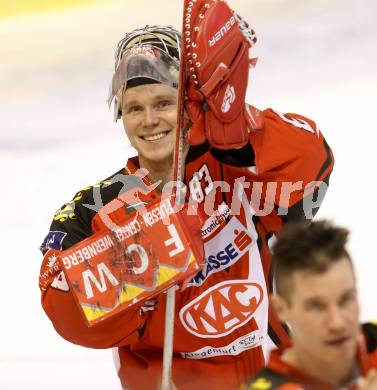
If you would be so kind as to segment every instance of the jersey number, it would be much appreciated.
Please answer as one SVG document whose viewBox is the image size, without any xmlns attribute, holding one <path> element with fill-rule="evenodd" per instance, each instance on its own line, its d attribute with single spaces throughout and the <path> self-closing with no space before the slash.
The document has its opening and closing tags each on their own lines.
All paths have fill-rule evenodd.
<svg viewBox="0 0 377 390">
<path fill-rule="evenodd" d="M 275 113 L 283 120 L 288 123 L 291 124 L 296 127 L 301 128 L 305 130 L 315 134 L 316 132 L 309 123 L 302 119 L 298 118 L 288 118 L 286 115 L 275 110 L 271 110 Z"/>
<path fill-rule="evenodd" d="M 207 195 L 212 191 L 213 187 L 213 181 L 210 174 L 209 169 L 205 163 L 193 176 L 189 183 L 189 187 L 191 196 L 196 202 L 200 203 L 204 201 L 206 195 Z M 202 187 L 202 179 L 204 182 Z"/>
</svg>

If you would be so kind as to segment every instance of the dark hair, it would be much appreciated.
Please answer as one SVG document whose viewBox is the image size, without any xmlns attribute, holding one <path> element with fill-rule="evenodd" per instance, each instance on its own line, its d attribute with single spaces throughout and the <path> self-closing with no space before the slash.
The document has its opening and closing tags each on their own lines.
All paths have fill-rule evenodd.
<svg viewBox="0 0 377 390">
<path fill-rule="evenodd" d="M 292 281 L 292 276 L 295 271 L 310 271 L 316 273 L 323 273 L 333 264 L 340 260 L 347 259 L 352 265 L 351 258 L 345 246 L 347 242 L 349 234 L 348 230 L 344 228 L 335 226 L 330 222 L 326 220 L 312 222 L 309 225 L 307 222 L 291 223 L 287 224 L 283 229 L 273 249 L 273 260 L 276 289 L 278 294 L 289 300 L 290 296 Z"/>
</svg>

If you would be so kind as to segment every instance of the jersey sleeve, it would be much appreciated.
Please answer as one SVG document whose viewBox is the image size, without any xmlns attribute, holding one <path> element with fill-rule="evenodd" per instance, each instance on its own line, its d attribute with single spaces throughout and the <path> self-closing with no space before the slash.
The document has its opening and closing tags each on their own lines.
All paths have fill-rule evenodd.
<svg viewBox="0 0 377 390">
<path fill-rule="evenodd" d="M 268 108 L 263 113 L 263 127 L 251 132 L 251 142 L 255 155 L 255 169 L 259 180 L 265 183 L 277 183 L 272 200 L 266 192 L 266 201 L 274 203 L 276 212 L 280 215 L 283 222 L 292 220 L 311 219 L 317 211 L 329 185 L 329 180 L 334 164 L 334 160 L 332 152 L 321 132 L 313 121 L 297 114 L 283 114 Z"/>
<path fill-rule="evenodd" d="M 141 315 L 138 308 L 131 308 L 103 322 L 91 327 L 87 326 L 86 322 L 66 281 L 64 273 L 60 268 L 56 260 L 59 253 L 86 238 L 92 234 L 91 223 L 95 212 L 89 208 L 83 206 L 87 203 L 92 203 L 85 192 L 79 192 L 74 198 L 55 213 L 50 229 L 40 248 L 44 256 L 40 272 L 39 283 L 42 294 L 42 306 L 57 332 L 65 339 L 75 344 L 93 348 L 106 348 L 130 344 L 138 337 L 138 329 L 142 329 L 147 314 Z"/>
</svg>

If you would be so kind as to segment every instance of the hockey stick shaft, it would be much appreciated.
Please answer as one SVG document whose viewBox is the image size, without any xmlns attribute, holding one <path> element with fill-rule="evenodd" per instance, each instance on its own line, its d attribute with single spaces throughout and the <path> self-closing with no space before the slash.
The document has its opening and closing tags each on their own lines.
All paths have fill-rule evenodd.
<svg viewBox="0 0 377 390">
<path fill-rule="evenodd" d="M 167 292 L 166 308 L 165 317 L 165 335 L 164 340 L 163 363 L 162 382 L 161 386 L 161 390 L 173 390 L 174 386 L 172 383 L 171 375 L 172 367 L 173 343 L 174 329 L 174 321 L 175 299 L 175 287 L 171 287 Z"/>
<path fill-rule="evenodd" d="M 176 188 L 176 202 L 183 202 L 181 194 L 182 188 L 180 184 L 183 180 L 184 166 L 184 146 L 185 142 L 184 137 L 184 109 L 185 87 L 186 71 L 185 48 L 184 41 L 182 40 L 180 64 L 179 84 L 178 95 L 177 124 L 174 161 L 173 174 L 173 180 L 177 183 Z M 163 366 L 161 390 L 173 390 L 175 387 L 172 381 L 172 367 L 173 347 L 174 329 L 175 307 L 175 287 L 171 287 L 167 292 L 165 320 L 164 350 L 163 355 Z M 184 11 L 187 7 L 189 0 L 184 0 L 183 11 L 182 32 L 184 27 L 185 19 Z"/>
</svg>

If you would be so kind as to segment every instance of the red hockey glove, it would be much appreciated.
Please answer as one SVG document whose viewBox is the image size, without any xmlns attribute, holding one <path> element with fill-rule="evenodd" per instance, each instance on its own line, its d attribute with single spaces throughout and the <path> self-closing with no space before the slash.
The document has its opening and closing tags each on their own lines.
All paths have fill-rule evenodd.
<svg viewBox="0 0 377 390">
<path fill-rule="evenodd" d="M 256 42 L 255 34 L 241 18 L 231 10 L 223 0 L 193 0 L 186 3 L 181 66 L 185 66 L 186 78 L 186 108 L 193 123 L 189 131 L 187 139 L 190 144 L 195 145 L 201 144 L 207 140 L 214 147 L 220 149 L 240 148 L 249 141 L 249 135 L 252 125 L 245 110 L 245 99 L 250 65 L 255 65 L 255 59 L 250 61 L 248 52 L 250 47 Z"/>
</svg>

